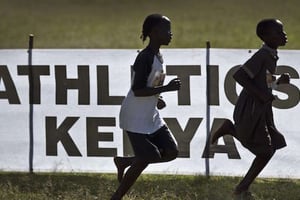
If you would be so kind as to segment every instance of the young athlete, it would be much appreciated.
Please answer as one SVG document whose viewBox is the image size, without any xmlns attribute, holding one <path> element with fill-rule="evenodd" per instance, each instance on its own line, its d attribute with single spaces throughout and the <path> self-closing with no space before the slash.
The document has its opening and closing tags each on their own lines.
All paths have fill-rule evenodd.
<svg viewBox="0 0 300 200">
<path fill-rule="evenodd" d="M 282 74 L 277 80 L 274 74 L 276 70 L 276 63 L 278 59 L 277 50 L 278 46 L 284 46 L 287 42 L 287 36 L 283 29 L 283 25 L 278 19 L 264 19 L 257 24 L 256 32 L 258 37 L 264 42 L 263 46 L 243 65 L 237 71 L 233 76 L 234 78 L 243 88 L 240 94 L 233 113 L 234 125 L 230 120 L 226 119 L 222 125 L 212 136 L 211 142 L 214 143 L 222 136 L 226 134 L 230 134 L 239 140 L 241 144 L 256 156 L 248 172 L 234 190 L 234 195 L 239 199 L 253 196 L 248 190 L 251 184 L 254 180 L 264 168 L 272 157 L 276 149 L 286 146 L 285 140 L 281 133 L 276 128 L 274 124 L 272 109 L 272 102 L 274 98 L 271 91 L 279 84 L 285 84 L 289 83 L 290 78 L 288 74 Z"/>
<path fill-rule="evenodd" d="M 159 50 L 161 45 L 168 45 L 172 39 L 171 26 L 170 20 L 166 17 L 159 14 L 152 14 L 147 16 L 143 24 L 143 28 L 141 38 L 144 42 L 149 36 L 149 45 L 139 53 L 133 65 L 133 76 L 132 85 L 127 95 L 122 104 L 120 112 L 120 127 L 127 133 L 135 155 L 134 157 L 115 157 L 114 161 L 118 171 L 118 180 L 120 184 L 118 188 L 111 198 L 111 200 L 118 200 L 122 198 L 133 184 L 148 164 L 152 163 L 165 162 L 170 161 L 176 158 L 178 154 L 177 144 L 168 128 L 163 120 L 160 116 L 158 109 L 165 107 L 165 103 L 160 97 L 160 93 L 179 90 L 181 85 L 179 78 L 172 79 L 167 85 L 163 85 L 165 76 L 163 68 L 163 60 Z M 123 173 L 127 167 L 129 167 L 125 174 Z"/>
</svg>

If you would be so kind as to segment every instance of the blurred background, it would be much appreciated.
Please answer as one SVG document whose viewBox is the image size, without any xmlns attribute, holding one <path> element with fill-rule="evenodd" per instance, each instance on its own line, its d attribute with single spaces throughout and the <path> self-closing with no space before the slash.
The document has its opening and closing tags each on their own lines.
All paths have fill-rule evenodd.
<svg viewBox="0 0 300 200">
<path fill-rule="evenodd" d="M 218 0 L 111 0 L 0 0 L 0 48 L 28 48 L 28 35 L 31 33 L 35 35 L 35 48 L 141 48 L 145 46 L 139 38 L 144 18 L 150 13 L 160 13 L 169 17 L 172 22 L 172 29 L 174 36 L 171 44 L 166 48 L 204 48 L 206 41 L 210 41 L 213 48 L 259 48 L 262 42 L 255 36 L 255 28 L 258 21 L 263 18 L 278 18 L 284 23 L 285 29 L 288 34 L 289 42 L 284 49 L 300 49 L 300 42 L 297 38 L 300 32 L 300 14 L 299 10 L 300 4 L 299 0 Z"/>
</svg>

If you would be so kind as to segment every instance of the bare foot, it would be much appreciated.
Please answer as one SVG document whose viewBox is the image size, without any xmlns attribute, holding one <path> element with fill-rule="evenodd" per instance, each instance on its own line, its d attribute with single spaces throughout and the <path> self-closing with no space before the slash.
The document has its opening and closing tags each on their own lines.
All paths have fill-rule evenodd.
<svg viewBox="0 0 300 200">
<path fill-rule="evenodd" d="M 118 174 L 118 176 L 117 177 L 119 182 L 121 182 L 123 178 L 125 168 L 126 168 L 122 163 L 122 157 L 115 157 L 114 160 L 114 162 L 117 168 Z"/>
<path fill-rule="evenodd" d="M 226 119 L 225 119 L 224 123 L 221 126 L 216 132 L 212 134 L 212 138 L 211 142 L 212 144 L 216 142 L 219 138 L 227 134 L 232 134 L 234 130 L 234 126 L 232 122 L 230 120 Z"/>
</svg>

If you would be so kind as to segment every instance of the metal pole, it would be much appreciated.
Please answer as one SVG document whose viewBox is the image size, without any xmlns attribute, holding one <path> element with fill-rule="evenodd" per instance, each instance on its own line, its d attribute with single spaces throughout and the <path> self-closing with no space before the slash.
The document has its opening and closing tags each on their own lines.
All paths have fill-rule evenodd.
<svg viewBox="0 0 300 200">
<path fill-rule="evenodd" d="M 34 35 L 30 33 L 29 38 L 28 59 L 29 73 L 29 172 L 32 173 L 33 173 L 33 161 L 34 147 L 33 149 L 34 144 L 33 125 L 33 100 L 34 94 L 33 76 L 32 67 L 32 51 L 33 47 Z"/>
<path fill-rule="evenodd" d="M 210 80 L 210 72 L 209 68 L 210 64 L 210 43 L 208 40 L 206 43 L 206 134 L 207 138 L 206 143 L 206 151 L 205 162 L 206 172 L 206 176 L 209 177 L 210 173 L 209 156 L 210 140 L 209 142 L 210 134 L 210 104 L 209 106 L 210 92 L 209 86 Z"/>
</svg>

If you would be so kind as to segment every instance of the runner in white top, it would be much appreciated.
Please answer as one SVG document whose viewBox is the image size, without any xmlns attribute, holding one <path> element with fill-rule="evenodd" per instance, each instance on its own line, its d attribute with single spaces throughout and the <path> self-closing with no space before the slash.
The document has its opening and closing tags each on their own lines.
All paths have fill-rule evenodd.
<svg viewBox="0 0 300 200">
<path fill-rule="evenodd" d="M 150 47 L 146 47 L 139 55 L 134 65 L 133 78 L 139 78 L 139 80 L 133 80 L 133 88 L 130 89 L 127 95 L 122 104 L 120 114 L 120 128 L 132 132 L 145 134 L 149 134 L 153 133 L 160 128 L 165 124 L 163 120 L 160 116 L 158 110 L 156 106 L 159 98 L 159 94 L 148 96 L 143 97 L 135 96 L 133 89 L 143 88 L 144 86 L 151 87 L 158 87 L 163 85 L 165 75 L 163 72 L 163 66 L 161 62 L 157 56 Z M 142 65 L 145 65 L 145 62 L 148 69 L 144 72 L 147 74 L 143 74 L 140 69 L 144 70 Z M 136 77 L 141 76 L 148 76 L 147 83 L 140 81 L 145 77 Z"/>
<path fill-rule="evenodd" d="M 158 110 L 165 107 L 165 102 L 159 97 L 161 93 L 171 91 L 176 91 L 180 89 L 181 83 L 178 77 L 172 80 L 166 85 L 163 85 L 165 76 L 163 68 L 163 62 L 162 57 L 159 51 L 161 45 L 168 45 L 172 37 L 170 20 L 166 17 L 159 14 L 153 14 L 146 17 L 143 26 L 142 38 L 144 42 L 148 36 L 150 40 L 147 47 L 141 51 L 137 57 L 133 66 L 133 78 L 131 87 L 127 95 L 122 104 L 120 114 L 120 127 L 125 130 L 131 143 L 135 156 L 133 157 L 115 157 L 114 159 L 118 172 L 118 179 L 120 184 L 117 190 L 113 195 L 111 200 L 120 200 L 126 193 L 146 167 L 151 163 L 165 162 L 170 161 L 176 158 L 178 153 L 177 143 L 163 120 L 160 116 Z M 129 167 L 124 176 L 124 170 Z"/>
</svg>

